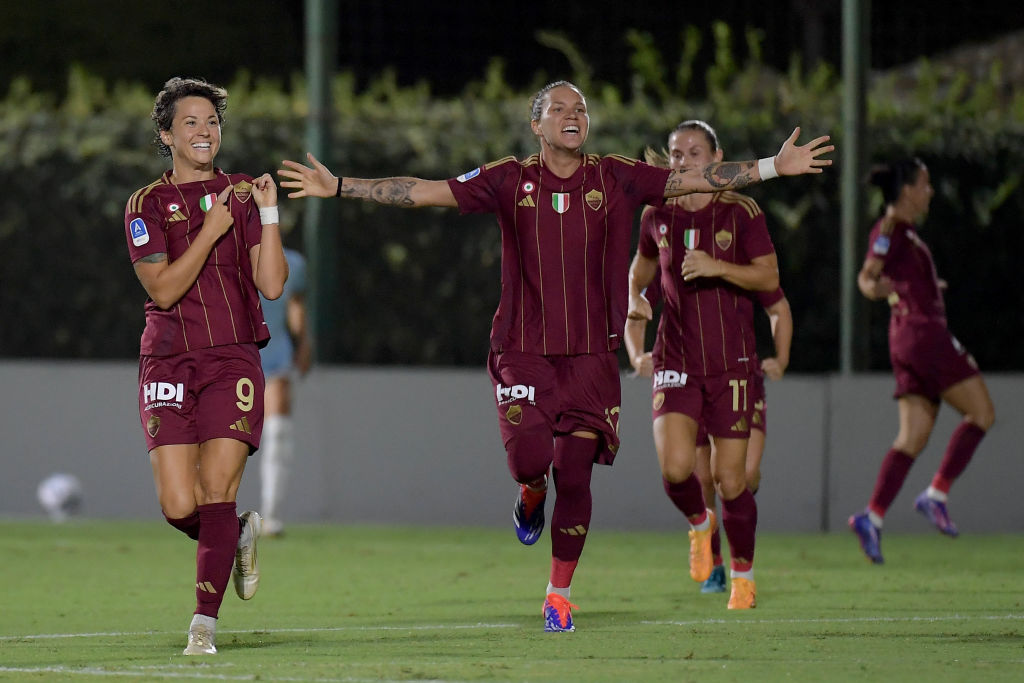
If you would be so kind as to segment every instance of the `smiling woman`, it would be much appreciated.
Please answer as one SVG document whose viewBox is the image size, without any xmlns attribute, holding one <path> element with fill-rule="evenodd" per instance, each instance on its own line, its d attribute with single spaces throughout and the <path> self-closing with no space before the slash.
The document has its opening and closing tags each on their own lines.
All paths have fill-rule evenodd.
<svg viewBox="0 0 1024 683">
<path fill-rule="evenodd" d="M 589 130 L 587 103 L 581 89 L 564 80 L 543 87 L 530 101 L 530 124 L 541 151 L 521 161 L 512 157 L 486 163 L 455 178 L 439 181 L 408 177 L 362 179 L 337 177 L 310 154 L 308 166 L 287 159 L 279 171 L 290 198 L 339 196 L 405 207 L 455 206 L 463 213 L 496 213 L 502 236 L 502 294 L 492 329 L 488 368 L 494 389 L 495 406 L 511 474 L 519 485 L 514 504 L 514 526 L 520 542 L 533 545 L 542 534 L 548 475 L 551 469 L 557 495 L 552 515 L 552 564 L 543 607 L 546 631 L 572 631 L 575 627 L 571 615 L 570 584 L 588 534 L 591 517 L 590 481 L 594 463 L 611 464 L 617 451 L 620 392 L 617 351 L 624 326 L 628 297 L 627 276 L 633 215 L 644 203 L 661 204 L 665 197 L 743 187 L 761 180 L 757 162 L 716 162 L 701 168 L 671 171 L 617 155 L 601 156 L 582 152 Z M 801 147 L 794 146 L 795 132 L 775 158 L 774 166 L 782 174 L 816 173 L 831 162 L 818 156 L 833 149 L 821 138 Z"/>
<path fill-rule="evenodd" d="M 268 173 L 256 178 L 240 173 L 228 174 L 212 165 L 221 145 L 221 128 L 227 97 L 225 90 L 201 80 L 171 78 L 157 97 L 152 111 L 159 154 L 172 159 L 172 169 L 131 196 L 125 211 L 126 240 L 136 275 L 149 296 L 145 306 L 146 326 L 141 339 L 138 404 L 158 498 L 167 522 L 198 542 L 196 588 L 197 607 L 190 626 L 185 654 L 214 654 L 217 617 L 229 577 L 233 572 L 236 592 L 243 599 L 251 598 L 257 587 L 256 545 L 261 519 L 253 510 L 236 517 L 235 497 L 248 456 L 259 448 L 262 426 L 264 380 L 258 350 L 270 338 L 259 305 L 258 293 L 275 300 L 281 294 L 288 273 L 278 228 L 276 184 Z"/>
</svg>

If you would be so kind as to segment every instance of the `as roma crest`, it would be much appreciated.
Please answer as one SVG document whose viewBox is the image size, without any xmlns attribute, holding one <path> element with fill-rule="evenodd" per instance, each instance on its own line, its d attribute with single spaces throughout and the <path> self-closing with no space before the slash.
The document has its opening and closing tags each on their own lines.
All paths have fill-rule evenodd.
<svg viewBox="0 0 1024 683">
<path fill-rule="evenodd" d="M 715 235 L 715 241 L 720 250 L 727 250 L 731 245 L 734 237 L 730 231 L 724 229 L 719 231 Z"/>
<path fill-rule="evenodd" d="M 652 406 L 655 411 L 660 409 L 664 404 L 665 400 L 665 396 L 664 392 L 658 392 L 653 399 Z"/>
<path fill-rule="evenodd" d="M 515 425 L 521 424 L 523 417 L 522 407 L 518 405 L 511 405 L 506 413 L 506 419 L 510 424 Z"/>
<path fill-rule="evenodd" d="M 588 206 L 595 211 L 599 209 L 603 202 L 603 193 L 595 189 L 587 193 L 584 198 Z"/>
<path fill-rule="evenodd" d="M 246 181 L 242 181 L 234 185 L 233 192 L 236 199 L 241 203 L 245 203 L 251 198 L 252 185 Z"/>
<path fill-rule="evenodd" d="M 160 417 L 153 415 L 149 417 L 146 426 L 147 432 L 151 438 L 155 438 L 160 428 L 161 422 Z"/>
</svg>

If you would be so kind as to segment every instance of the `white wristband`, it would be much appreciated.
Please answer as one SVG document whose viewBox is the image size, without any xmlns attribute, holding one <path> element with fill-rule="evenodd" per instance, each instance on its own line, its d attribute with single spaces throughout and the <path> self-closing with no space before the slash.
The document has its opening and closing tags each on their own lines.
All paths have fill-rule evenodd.
<svg viewBox="0 0 1024 683">
<path fill-rule="evenodd" d="M 270 207 L 260 207 L 259 210 L 261 225 L 275 224 L 279 224 L 279 213 L 278 206 L 272 206 Z"/>
<path fill-rule="evenodd" d="M 758 159 L 758 167 L 761 180 L 764 181 L 778 177 L 778 172 L 775 166 L 775 156 L 771 157 Z"/>
</svg>

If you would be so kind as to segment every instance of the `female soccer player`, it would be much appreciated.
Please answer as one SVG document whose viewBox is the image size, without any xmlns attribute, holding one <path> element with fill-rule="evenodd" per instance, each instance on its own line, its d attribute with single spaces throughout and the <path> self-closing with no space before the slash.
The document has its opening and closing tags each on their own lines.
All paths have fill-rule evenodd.
<svg viewBox="0 0 1024 683">
<path fill-rule="evenodd" d="M 649 320 L 652 314 L 649 302 L 640 294 L 660 269 L 664 302 L 654 355 L 653 410 L 655 443 L 667 495 L 691 523 L 690 574 L 695 581 L 706 582 L 712 571 L 711 537 L 716 520 L 706 508 L 696 469 L 698 430 L 702 425 L 714 442 L 716 452 L 711 472 L 723 504 L 723 522 L 732 553 L 732 593 L 727 607 L 744 610 L 757 605 L 753 569 L 757 509 L 746 480 L 746 452 L 753 412 L 752 387 L 756 354 L 749 331 L 753 324 L 752 291 L 775 291 L 779 284 L 777 262 L 762 212 L 752 199 L 732 192 L 717 194 L 691 194 L 645 210 L 641 222 L 640 243 L 630 271 L 630 318 Z M 723 155 L 715 131 L 704 121 L 683 121 L 668 137 L 669 168 L 684 172 L 720 161 Z"/>
<path fill-rule="evenodd" d="M 213 165 L 220 146 L 226 90 L 198 79 L 171 78 L 157 96 L 152 113 L 160 155 L 171 157 L 172 169 L 131 196 L 125 211 L 125 234 L 135 271 L 148 296 L 140 351 L 139 408 L 159 502 L 167 522 L 198 542 L 196 580 L 197 606 L 189 628 L 186 655 L 216 654 L 215 634 L 218 612 L 231 573 L 238 596 L 247 600 L 255 593 L 259 580 L 256 547 L 261 518 L 254 510 L 236 517 L 236 494 L 248 456 L 258 448 L 262 429 L 264 380 L 258 350 L 269 338 L 257 296 L 280 297 L 288 272 L 279 234 L 276 185 L 269 173 L 255 179 L 242 173 L 227 174 Z"/>
<path fill-rule="evenodd" d="M 849 526 L 858 537 L 865 555 L 877 565 L 884 562 L 879 543 L 884 515 L 901 488 L 912 464 L 928 442 L 942 400 L 958 410 L 964 418 L 950 438 L 942 461 L 929 487 L 916 498 L 914 507 L 942 533 L 955 538 L 959 532 L 946 511 L 947 496 L 953 482 L 965 470 L 982 438 L 994 422 L 994 406 L 974 359 L 948 331 L 942 291 L 946 285 L 938 278 L 930 251 L 918 235 L 916 226 L 927 214 L 933 192 L 928 169 L 920 159 L 910 158 L 878 166 L 872 170 L 870 181 L 881 189 L 886 206 L 885 214 L 872 226 L 866 258 L 858 276 L 858 288 L 870 300 L 887 300 L 890 306 L 889 351 L 896 383 L 894 395 L 898 403 L 899 431 L 882 464 L 866 510 L 849 518 Z"/>
<path fill-rule="evenodd" d="M 767 398 L 764 389 L 764 376 L 776 381 L 782 378 L 788 366 L 793 332 L 792 313 L 787 299 L 780 288 L 772 292 L 754 292 L 755 297 L 769 315 L 775 354 L 758 362 L 756 357 L 751 361 L 754 372 L 750 393 L 753 409 L 746 455 L 746 483 L 751 493 L 756 494 L 761 480 L 760 466 L 766 442 L 767 420 Z M 637 376 L 649 378 L 653 376 L 653 351 L 644 351 L 644 341 L 647 324 L 647 319 L 627 319 L 624 338 L 628 356 Z M 711 468 L 712 446 L 705 429 L 699 428 L 697 439 L 695 473 L 700 482 L 705 502 L 710 509 L 715 510 L 716 492 Z M 701 587 L 702 593 L 717 593 L 726 591 L 726 584 L 719 529 L 714 527 L 711 538 L 712 571 Z M 642 294 L 654 311 L 661 299 L 660 269 Z M 750 348 L 756 348 L 756 340 L 750 328 L 748 339 Z M 662 163 L 648 158 L 648 163 Z"/>
<path fill-rule="evenodd" d="M 309 166 L 284 160 L 281 184 L 292 198 L 341 196 L 406 207 L 457 207 L 462 212 L 495 212 L 502 234 L 502 294 L 492 329 L 488 368 L 493 384 L 500 428 L 512 477 L 520 484 L 513 517 L 518 538 L 526 545 L 536 542 L 543 529 L 548 470 L 551 466 L 557 495 L 552 518 L 552 566 L 543 609 L 546 631 L 574 631 L 569 600 L 571 580 L 589 531 L 592 505 L 590 483 L 593 463 L 611 464 L 617 450 L 620 391 L 617 357 L 627 306 L 627 271 L 633 214 L 641 205 L 696 191 L 711 192 L 741 187 L 778 174 L 818 173 L 832 162 L 819 156 L 833 149 L 826 136 L 796 147 L 797 128 L 773 160 L 711 164 L 703 168 L 669 171 L 615 155 L 603 157 L 582 152 L 590 128 L 587 103 L 579 88 L 563 80 L 544 86 L 532 100 L 530 122 L 541 152 L 521 161 L 509 156 L 443 182 L 400 177 L 367 180 L 336 176 L 309 154 Z"/>
</svg>

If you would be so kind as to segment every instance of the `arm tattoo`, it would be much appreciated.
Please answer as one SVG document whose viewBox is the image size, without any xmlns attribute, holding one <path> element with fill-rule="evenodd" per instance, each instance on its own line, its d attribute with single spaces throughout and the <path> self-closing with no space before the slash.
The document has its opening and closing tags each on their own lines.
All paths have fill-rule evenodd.
<svg viewBox="0 0 1024 683">
<path fill-rule="evenodd" d="M 411 192 L 416 183 L 416 179 L 406 178 L 389 178 L 377 180 L 367 180 L 346 178 L 341 190 L 341 196 L 368 200 L 381 204 L 408 207 L 412 207 L 416 204 L 411 197 Z"/>
<path fill-rule="evenodd" d="M 140 262 L 149 263 L 159 263 L 167 261 L 167 253 L 156 253 L 143 257 L 139 259 Z"/>
<path fill-rule="evenodd" d="M 721 162 L 708 165 L 703 174 L 706 181 L 715 188 L 723 190 L 730 189 L 738 189 L 754 183 L 755 181 L 752 177 L 750 172 L 756 162 Z"/>
</svg>

